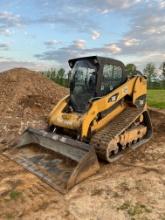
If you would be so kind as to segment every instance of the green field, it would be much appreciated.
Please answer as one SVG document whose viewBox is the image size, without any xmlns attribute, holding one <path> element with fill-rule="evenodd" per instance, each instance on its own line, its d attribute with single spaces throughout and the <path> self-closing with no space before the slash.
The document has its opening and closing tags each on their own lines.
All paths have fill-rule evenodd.
<svg viewBox="0 0 165 220">
<path fill-rule="evenodd" d="M 165 109 L 165 90 L 148 90 L 147 99 L 148 104 L 149 106 L 158 108 Z"/>
</svg>

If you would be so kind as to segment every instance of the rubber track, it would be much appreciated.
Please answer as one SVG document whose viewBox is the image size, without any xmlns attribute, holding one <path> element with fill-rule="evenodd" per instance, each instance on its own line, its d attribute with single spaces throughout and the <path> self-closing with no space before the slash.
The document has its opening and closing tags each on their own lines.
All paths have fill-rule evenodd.
<svg viewBox="0 0 165 220">
<path fill-rule="evenodd" d="M 92 144 L 95 149 L 98 156 L 103 159 L 107 161 L 106 156 L 106 151 L 111 140 L 115 137 L 119 135 L 125 131 L 143 112 L 145 110 L 142 108 L 138 109 L 133 107 L 127 107 L 127 109 L 125 110 L 118 116 L 106 126 L 106 127 L 99 131 L 95 134 L 93 136 L 90 143 Z"/>
</svg>

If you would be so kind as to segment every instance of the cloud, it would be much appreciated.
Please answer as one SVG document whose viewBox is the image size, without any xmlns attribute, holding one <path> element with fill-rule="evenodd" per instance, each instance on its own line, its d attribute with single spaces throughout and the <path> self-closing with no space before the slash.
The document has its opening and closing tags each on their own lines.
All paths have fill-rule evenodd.
<svg viewBox="0 0 165 220">
<path fill-rule="evenodd" d="M 91 32 L 91 27 L 100 28 L 99 24 L 93 16 L 90 16 L 91 13 L 95 14 L 99 12 L 103 14 L 106 14 L 113 10 L 127 10 L 128 8 L 140 3 L 140 0 L 125 0 L 127 1 L 118 0 L 114 1 L 110 0 L 90 0 L 92 1 L 84 0 L 85 1 L 78 0 L 76 1 L 70 0 L 70 4 L 66 4 L 65 0 L 58 1 L 50 0 L 34 0 L 32 7 L 37 7 L 35 8 L 37 16 L 35 17 L 29 15 L 26 18 L 14 13 L 6 11 L 0 12 L 0 34 L 8 36 L 12 34 L 11 28 L 17 27 L 17 28 L 24 24 L 28 25 L 39 24 L 50 24 L 54 28 L 59 25 L 65 30 L 77 30 L 80 32 Z M 100 37 L 100 33 L 94 30 L 91 37 L 95 40 Z M 19 7 L 24 6 L 21 0 L 18 1 L 14 0 L 13 5 L 19 5 Z M 12 2 L 8 2 L 9 6 Z M 39 4 L 42 7 L 38 7 Z M 31 4 L 33 3 L 28 3 Z"/>
<path fill-rule="evenodd" d="M 0 41 L 0 50 L 9 50 L 10 45 L 8 44 L 10 43 L 3 43 L 5 42 L 1 43 Z"/>
<path fill-rule="evenodd" d="M 95 16 L 91 16 L 99 13 L 102 14 L 107 14 L 113 11 L 117 11 L 118 12 L 123 11 L 127 11 L 128 13 L 130 8 L 139 5 L 143 1 L 141 0 L 124 0 L 126 1 L 120 0 L 101 0 L 103 1 L 97 0 L 76 0 L 78 1 L 70 0 L 68 5 L 65 0 L 57 1 L 51 0 L 47 1 L 43 0 L 34 0 L 36 7 L 41 4 L 41 8 L 37 9 L 41 11 L 41 16 L 40 17 L 33 20 L 32 22 L 47 24 L 50 24 L 54 26 L 58 25 L 59 24 L 64 26 L 62 27 L 68 30 L 73 29 L 79 30 L 81 32 L 86 32 L 91 30 L 91 27 L 96 27 L 94 28 L 100 29 L 102 28 L 99 23 L 100 22 L 96 22 Z M 94 30 L 93 36 L 92 39 L 96 39 L 101 36 L 99 32 Z M 43 7 L 44 9 L 44 14 L 43 11 Z"/>
<path fill-rule="evenodd" d="M 63 29 L 68 30 L 77 30 L 81 32 L 90 32 L 91 27 L 100 28 L 99 24 L 93 16 L 90 16 L 91 13 L 95 14 L 99 12 L 103 14 L 106 14 L 113 10 L 127 10 L 131 7 L 140 3 L 142 0 L 115 0 L 117 1 L 109 0 L 90 0 L 92 1 L 84 0 L 85 1 L 77 0 L 78 1 L 70 0 L 70 4 L 66 4 L 65 0 L 58 1 L 50 0 L 35 0 L 30 3 L 35 8 L 37 16 L 35 17 L 29 15 L 27 18 L 23 17 L 18 14 L 16 14 L 6 11 L 0 12 L 0 34 L 7 35 L 11 35 L 12 33 L 11 28 L 20 26 L 24 24 L 28 25 L 39 24 L 49 24 L 53 26 L 59 25 L 63 26 Z M 21 0 L 18 1 L 14 0 L 13 3 L 8 1 L 8 5 L 19 5 L 19 7 L 24 6 Z M 94 30 L 92 34 L 92 39 L 96 39 L 100 37 L 100 33 Z M 38 7 L 39 4 L 42 7 Z"/>
<path fill-rule="evenodd" d="M 93 29 L 91 38 L 94 40 L 98 39 L 101 35 L 101 33 L 95 30 L 94 31 Z"/>
<path fill-rule="evenodd" d="M 12 68 L 15 68 L 22 67 L 38 71 L 42 71 L 46 70 L 50 68 L 54 68 L 59 66 L 55 63 L 54 64 L 42 61 L 35 62 L 31 61 L 31 62 L 26 61 L 14 60 L 10 58 L 8 58 L 0 57 L 0 72 L 2 72 Z"/>
<path fill-rule="evenodd" d="M 161 9 L 165 8 L 165 1 L 163 0 L 162 1 L 161 0 L 159 4 Z"/>
<path fill-rule="evenodd" d="M 160 67 L 160 65 L 163 61 L 164 63 L 165 58 L 165 54 L 155 52 L 154 54 L 154 52 L 151 54 L 145 54 L 135 59 L 137 60 L 134 60 L 134 64 L 136 61 L 136 67 L 137 65 L 139 69 L 142 70 L 143 70 L 146 64 L 151 62 L 157 65 L 157 67 Z"/>
<path fill-rule="evenodd" d="M 58 48 L 56 49 L 48 50 L 40 54 L 36 54 L 35 57 L 40 60 L 44 60 L 55 61 L 61 64 L 67 65 L 67 60 L 71 58 L 86 56 L 95 55 L 99 54 L 100 55 L 109 57 L 111 55 L 115 56 L 116 54 L 120 54 L 122 49 L 115 44 L 106 44 L 101 47 L 93 48 L 87 48 L 86 45 L 86 41 L 84 40 L 74 40 L 71 44 L 65 47 Z"/>
<path fill-rule="evenodd" d="M 98 9 L 98 11 L 102 14 L 107 14 L 112 10 L 106 9 Z"/>
<path fill-rule="evenodd" d="M 69 5 L 68 3 L 67 5 L 65 0 L 57 1 L 51 0 L 47 1 L 43 0 L 36 0 L 36 4 L 38 7 L 38 3 L 39 4 L 45 7 L 46 5 L 47 9 L 51 9 L 54 10 L 54 8 L 59 9 L 61 9 L 61 11 L 65 11 L 64 10 L 68 13 L 69 10 L 71 12 L 69 13 L 81 14 L 94 10 L 100 11 L 101 13 L 105 14 L 113 10 L 126 10 L 141 3 L 143 1 L 141 0 L 114 0 L 101 0 L 103 1 L 97 0 L 79 0 L 73 1 L 75 0 L 70 0 Z"/>
<path fill-rule="evenodd" d="M 126 33 L 121 35 L 121 38 L 117 41 L 110 42 L 93 48 L 87 47 L 86 42 L 82 42 L 74 41 L 69 45 L 65 47 L 61 47 L 56 49 L 48 50 L 43 53 L 35 55 L 37 58 L 43 60 L 55 60 L 60 63 L 63 63 L 71 57 L 75 57 L 91 55 L 100 55 L 104 56 L 120 58 L 124 61 L 129 62 L 134 62 L 138 65 L 142 67 L 145 63 L 150 62 L 161 63 L 165 57 L 165 52 L 164 48 L 165 42 L 165 15 L 163 7 L 164 1 L 159 0 L 157 1 L 142 1 L 138 0 L 130 1 L 129 0 L 125 1 L 118 0 L 114 1 L 108 0 L 103 0 L 100 4 L 100 1 L 96 0 L 94 6 L 97 10 L 105 10 L 101 12 L 105 14 L 110 12 L 110 10 L 117 10 L 124 11 L 125 15 L 131 15 L 130 25 L 129 29 Z M 101 36 L 99 31 L 93 30 L 91 37 L 94 40 Z M 131 13 L 128 8 L 132 7 Z M 91 4 L 91 0 L 87 5 Z M 137 6 L 134 8 L 135 4 Z M 75 9 L 77 5 L 75 5 Z"/>
<path fill-rule="evenodd" d="M 139 41 L 141 41 L 135 38 L 130 38 L 132 39 L 125 39 L 124 41 L 124 45 L 128 47 L 134 46 L 135 45 L 139 45 Z"/>
<path fill-rule="evenodd" d="M 1 27 L 0 28 L 0 34 L 6 36 L 8 36 L 12 35 L 13 32 L 7 28 Z"/>
<path fill-rule="evenodd" d="M 71 46 L 68 46 L 74 48 L 77 49 L 75 48 L 80 49 L 84 49 L 86 46 L 86 41 L 82 39 L 78 39 L 80 40 L 75 40 L 73 41 Z M 50 48 L 57 45 L 61 45 L 64 43 L 62 41 L 52 40 L 48 40 L 50 41 L 45 41 L 44 44 L 49 48 Z"/>
<path fill-rule="evenodd" d="M 62 41 L 54 40 L 47 40 L 49 41 L 45 41 L 44 43 L 47 47 L 51 47 L 55 46 L 59 44 L 62 44 Z"/>
<path fill-rule="evenodd" d="M 13 33 L 12 32 L 11 28 L 15 27 L 19 27 L 23 24 L 22 23 L 20 15 L 15 14 L 5 11 L 4 12 L 0 12 L 0 34 L 2 35 L 9 36 Z"/>
<path fill-rule="evenodd" d="M 123 0 L 119 1 L 121 4 L 121 8 L 126 9 L 131 7 L 135 5 L 140 3 L 142 1 L 140 0 L 128 0 L 122 1 Z"/>
<path fill-rule="evenodd" d="M 6 25 L 8 25 L 8 27 L 19 26 L 21 23 L 20 15 L 16 15 L 12 13 L 5 11 L 4 12 L 0 12 L 0 23 Z"/>
<path fill-rule="evenodd" d="M 84 49 L 86 46 L 86 41 L 84 40 L 80 40 L 82 39 L 73 41 L 73 49 L 74 47 L 80 49 Z"/>
<path fill-rule="evenodd" d="M 42 15 L 41 16 L 33 20 L 34 23 L 49 24 L 53 27 L 60 25 L 60 28 L 66 31 L 74 30 L 78 30 L 80 32 L 86 32 L 91 29 L 91 26 L 98 26 L 96 21 L 90 16 L 89 15 L 89 11 L 93 10 L 92 9 L 90 5 L 89 7 L 89 4 L 86 5 L 80 1 L 73 1 L 71 0 L 70 4 L 66 4 L 66 1 L 63 0 L 59 1 L 51 1 L 51 0 L 48 2 L 47 9 L 43 11 L 45 12 L 40 14 Z M 40 0 L 44 5 L 45 3 L 46 2 Z"/>
<path fill-rule="evenodd" d="M 101 0 L 103 1 L 95 0 L 97 1 L 93 2 L 95 6 L 96 8 L 97 6 L 98 12 L 99 10 L 101 14 L 106 14 L 113 11 L 118 10 L 126 11 L 132 7 L 133 7 L 141 3 L 143 1 L 141 0 L 114 0 L 116 1 L 112 0 Z"/>
<path fill-rule="evenodd" d="M 90 0 L 75 0 L 77 1 L 70 0 L 68 5 L 65 0 L 58 1 L 50 0 L 34 0 L 29 7 L 34 7 L 35 17 L 30 15 L 26 18 L 10 12 L 0 12 L 0 34 L 3 35 L 9 36 L 13 33 L 13 29 L 21 27 L 22 24 L 45 27 L 45 26 L 50 27 L 55 31 L 59 31 L 59 34 L 67 35 L 67 33 L 71 33 L 68 37 L 64 36 L 68 43 L 55 40 L 48 40 L 44 42 L 45 48 L 45 52 L 34 55 L 40 60 L 38 61 L 45 60 L 61 63 L 72 57 L 91 55 L 100 55 L 105 56 L 120 57 L 124 60 L 133 60 L 138 63 L 142 63 L 147 62 L 147 60 L 158 62 L 164 58 L 165 32 L 165 15 L 164 11 L 165 7 L 165 0 L 155 0 L 151 1 L 147 0 L 114 0 Z M 108 27 L 107 23 L 111 16 L 111 15 L 118 19 L 118 15 L 127 17 L 128 19 L 121 22 L 126 26 L 127 32 L 124 28 L 124 33 L 122 32 L 120 27 Z M 89 38 L 88 45 L 86 41 L 90 34 L 91 39 L 95 40 L 102 36 L 101 40 L 101 44 L 94 47 L 95 42 L 91 42 L 91 47 L 89 47 L 91 41 Z M 111 32 L 119 32 L 108 39 L 108 35 L 104 35 L 111 31 Z M 73 41 L 68 45 L 70 38 L 76 36 L 77 40 Z M 39 4 L 42 7 L 38 7 Z M 115 42 L 115 36 L 117 40 Z"/>
<path fill-rule="evenodd" d="M 46 60 L 57 62 L 59 65 L 64 64 L 66 67 L 67 65 L 67 60 L 71 58 L 76 57 L 82 56 L 82 53 L 83 55 L 85 50 L 86 52 L 86 41 L 81 39 L 77 40 L 75 40 L 69 45 L 68 46 L 55 49 L 48 50 L 40 54 L 33 55 L 38 59 L 41 60 Z"/>
<path fill-rule="evenodd" d="M 165 42 L 165 16 L 164 9 L 160 8 L 160 4 L 163 1 L 153 1 L 152 3 L 143 5 L 140 10 L 137 8 L 133 13 L 130 29 L 119 41 L 115 43 L 115 46 L 110 46 L 111 52 L 115 52 L 116 48 L 120 48 L 117 54 L 121 56 L 125 60 L 130 59 L 142 68 L 147 62 L 152 62 L 158 65 L 165 59 L 165 52 L 164 48 Z"/>
<path fill-rule="evenodd" d="M 136 53 L 137 55 L 147 53 L 153 54 L 155 52 L 164 54 L 165 52 L 164 48 L 165 42 L 165 16 L 164 11 L 158 10 L 154 4 L 146 14 L 146 11 L 142 11 L 138 16 L 136 16 L 132 23 L 132 25 L 130 30 L 124 37 L 124 39 L 119 42 L 120 47 L 122 47 L 124 52 L 128 54 L 134 54 Z"/>
<path fill-rule="evenodd" d="M 120 47 L 115 44 L 107 44 L 105 47 L 105 49 L 109 51 L 113 54 L 120 53 L 122 50 Z"/>
</svg>

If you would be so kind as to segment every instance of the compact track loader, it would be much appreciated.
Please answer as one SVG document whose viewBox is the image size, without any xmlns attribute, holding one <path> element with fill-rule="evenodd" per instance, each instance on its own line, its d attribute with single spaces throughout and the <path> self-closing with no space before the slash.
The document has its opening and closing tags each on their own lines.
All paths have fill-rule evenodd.
<svg viewBox="0 0 165 220">
<path fill-rule="evenodd" d="M 119 159 L 125 152 L 129 148 L 134 149 L 145 143 L 151 138 L 152 132 L 152 128 L 150 118 L 147 109 L 146 99 L 147 87 L 147 79 L 139 72 L 135 75 L 128 77 L 123 63 L 113 59 L 94 56 L 68 60 L 72 70 L 70 77 L 70 94 L 62 99 L 53 109 L 48 118 L 48 130 L 37 130 L 29 128 L 20 136 L 16 146 L 6 153 L 11 158 L 24 167 L 44 180 L 54 188 L 63 193 L 67 192 L 73 186 L 99 170 L 99 165 L 98 158 L 106 161 L 110 163 Z"/>
</svg>

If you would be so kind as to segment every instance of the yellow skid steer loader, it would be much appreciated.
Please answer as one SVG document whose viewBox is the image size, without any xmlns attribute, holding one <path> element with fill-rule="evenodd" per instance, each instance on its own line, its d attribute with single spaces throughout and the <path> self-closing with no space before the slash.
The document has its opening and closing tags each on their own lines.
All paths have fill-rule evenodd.
<svg viewBox="0 0 165 220">
<path fill-rule="evenodd" d="M 48 130 L 37 130 L 29 128 L 21 135 L 16 146 L 6 153 L 11 158 L 42 179 L 62 193 L 66 192 L 76 184 L 95 173 L 99 170 L 99 166 L 98 157 L 110 163 L 119 159 L 125 152 L 129 148 L 134 149 L 147 142 L 152 137 L 152 127 L 146 104 L 147 82 L 146 78 L 139 72 L 135 75 L 128 77 L 123 63 L 113 59 L 95 56 L 68 60 L 72 70 L 70 77 L 70 94 L 62 99 L 53 109 L 48 118 Z"/>
</svg>

